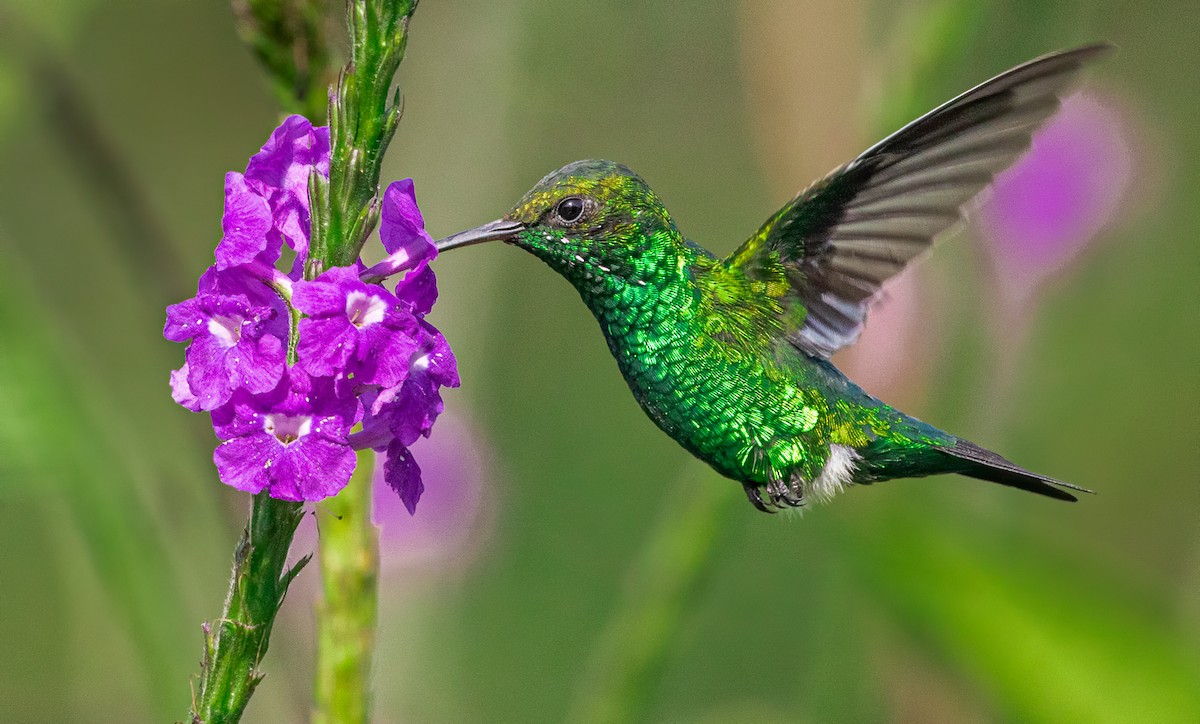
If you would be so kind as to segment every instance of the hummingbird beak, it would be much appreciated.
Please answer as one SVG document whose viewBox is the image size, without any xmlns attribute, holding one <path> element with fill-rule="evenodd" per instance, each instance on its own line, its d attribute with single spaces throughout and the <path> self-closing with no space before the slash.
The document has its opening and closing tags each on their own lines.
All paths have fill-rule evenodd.
<svg viewBox="0 0 1200 724">
<path fill-rule="evenodd" d="M 456 248 L 496 240 L 508 240 L 527 227 L 522 223 L 502 218 L 475 228 L 448 236 L 434 242 L 439 253 Z"/>
</svg>

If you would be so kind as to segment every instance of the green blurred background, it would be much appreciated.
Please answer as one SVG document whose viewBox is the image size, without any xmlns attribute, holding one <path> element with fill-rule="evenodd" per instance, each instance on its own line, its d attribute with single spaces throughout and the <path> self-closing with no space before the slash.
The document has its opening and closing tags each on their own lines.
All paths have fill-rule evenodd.
<svg viewBox="0 0 1200 724">
<path fill-rule="evenodd" d="M 1197 333 L 1200 207 L 1196 26 L 1191 2 L 717 2 L 616 2 L 423 0 L 399 78 L 408 103 L 384 176 L 413 176 L 430 233 L 439 236 L 495 218 L 546 172 L 577 158 L 615 158 L 650 180 L 689 236 L 725 254 L 796 190 L 910 118 L 995 73 L 1045 51 L 1104 38 L 1122 50 L 1090 72 L 1088 87 L 1116 111 L 1133 157 L 1131 192 L 1069 264 L 1015 303 L 976 226 L 950 239 L 903 283 L 846 366 L 884 398 L 1033 468 L 1098 490 L 1073 507 L 953 477 L 859 488 L 798 518 L 757 514 L 735 486 L 686 456 L 639 412 L 577 294 L 530 256 L 500 245 L 457 252 L 437 262 L 442 298 L 432 317 L 455 347 L 464 382 L 434 438 L 415 447 L 429 491 L 415 520 L 381 505 L 384 542 L 375 721 L 638 721 L 1200 721 L 1200 337 Z M 190 295 L 220 233 L 223 173 L 242 168 L 278 120 L 274 103 L 223 2 L 3 0 L 0 12 L 0 712 L 3 722 L 166 721 L 183 717 L 201 649 L 200 621 L 218 614 L 247 497 L 217 483 L 208 420 L 171 404 L 166 381 L 183 350 L 160 339 L 164 305 Z M 295 722 L 308 716 L 316 567 L 304 572 L 286 604 L 248 721 Z M 311 528 L 297 540 L 300 553 L 314 546 Z"/>
</svg>

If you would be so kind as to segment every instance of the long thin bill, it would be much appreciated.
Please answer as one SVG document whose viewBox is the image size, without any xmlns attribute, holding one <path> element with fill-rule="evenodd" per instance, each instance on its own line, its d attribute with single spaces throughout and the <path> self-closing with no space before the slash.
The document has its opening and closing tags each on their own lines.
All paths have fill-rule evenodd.
<svg viewBox="0 0 1200 724">
<path fill-rule="evenodd" d="M 500 219 L 475 228 L 448 236 L 434 242 L 439 253 L 456 248 L 490 241 L 510 239 L 525 228 L 523 224 L 505 219 Z"/>
</svg>

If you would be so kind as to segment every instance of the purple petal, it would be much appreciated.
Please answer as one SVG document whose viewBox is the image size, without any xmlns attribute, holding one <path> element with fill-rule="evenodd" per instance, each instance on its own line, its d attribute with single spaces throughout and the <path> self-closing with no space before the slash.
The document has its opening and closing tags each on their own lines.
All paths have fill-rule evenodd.
<svg viewBox="0 0 1200 724">
<path fill-rule="evenodd" d="M 286 366 L 286 354 L 283 342 L 275 336 L 265 336 L 255 340 L 243 338 L 235 348 L 227 355 L 226 362 L 235 385 L 243 388 L 252 393 L 265 393 L 274 389 L 282 377 Z"/>
<path fill-rule="evenodd" d="M 313 128 L 308 120 L 300 116 L 290 116 L 278 127 L 259 153 L 253 157 L 247 167 L 246 178 L 252 184 L 258 186 L 262 195 L 269 199 L 274 227 L 297 255 L 293 273 L 302 268 L 309 242 L 310 220 L 307 189 L 310 175 L 314 170 L 328 177 L 329 134 L 327 128 Z"/>
<path fill-rule="evenodd" d="M 374 325 L 364 330 L 365 344 L 360 344 L 360 374 L 358 379 L 361 383 L 386 387 L 393 387 L 403 381 L 409 375 L 411 357 L 419 348 L 416 340 L 408 334 L 387 328 L 382 325 Z"/>
<path fill-rule="evenodd" d="M 315 128 L 304 116 L 292 115 L 287 118 L 273 131 L 271 136 L 258 153 L 251 158 L 246 170 L 246 177 L 267 187 L 286 190 L 297 193 L 304 189 L 306 195 L 309 172 L 314 167 L 324 175 L 328 176 L 329 140 L 328 128 Z"/>
<path fill-rule="evenodd" d="M 408 250 L 404 249 L 390 255 L 378 263 L 366 269 L 362 274 L 361 278 L 366 282 L 377 283 L 412 266 L 415 262 Z"/>
<path fill-rule="evenodd" d="M 187 381 L 189 370 L 186 361 L 180 369 L 171 371 L 170 376 L 170 382 L 173 400 L 182 406 L 194 412 L 201 411 L 199 401 L 191 392 L 190 386 Z"/>
<path fill-rule="evenodd" d="M 296 252 L 296 259 L 294 263 L 292 272 L 298 278 L 302 275 L 303 263 L 307 258 L 310 236 L 311 223 L 307 200 L 302 201 L 295 197 L 291 197 L 285 200 L 278 201 L 274 204 L 275 212 L 275 225 L 290 248 Z"/>
<path fill-rule="evenodd" d="M 262 417 L 254 397 L 243 391 L 234 393 L 229 403 L 211 411 L 211 417 L 215 435 L 220 441 L 231 440 L 250 434 L 262 431 L 263 427 Z M 261 409 L 269 409 L 264 404 Z"/>
<path fill-rule="evenodd" d="M 198 296 L 208 294 L 227 296 L 245 296 L 249 305 L 259 307 L 269 307 L 278 311 L 283 309 L 283 305 L 277 294 L 265 282 L 279 279 L 269 269 L 252 263 L 251 265 L 222 269 L 212 266 L 201 275 L 198 286 Z"/>
<path fill-rule="evenodd" d="M 396 297 L 412 304 L 415 312 L 421 314 L 428 314 L 432 308 L 437 298 L 437 290 L 435 274 L 426 261 L 421 263 L 417 268 L 410 272 L 396 285 Z"/>
<path fill-rule="evenodd" d="M 251 262 L 265 252 L 265 260 L 272 263 L 280 256 L 279 238 L 275 237 L 274 248 L 270 248 L 270 235 L 272 224 L 272 214 L 267 200 L 250 187 L 242 174 L 231 172 L 226 175 L 225 188 L 225 209 L 222 221 L 223 235 L 215 251 L 218 270 Z"/>
<path fill-rule="evenodd" d="M 233 389 L 225 361 L 225 356 L 228 350 L 212 335 L 205 335 L 195 339 L 185 353 L 188 370 L 188 385 L 198 401 L 198 406 L 204 410 L 212 410 L 224 404 L 230 399 Z"/>
<path fill-rule="evenodd" d="M 438 415 L 442 412 L 443 403 L 437 389 L 426 379 L 410 377 L 400 387 L 395 396 L 380 413 L 388 418 L 390 431 L 403 445 L 410 445 L 422 436 L 427 436 Z"/>
<path fill-rule="evenodd" d="M 423 218 L 416 203 L 414 186 L 412 179 L 404 179 L 390 184 L 384 192 L 380 233 L 381 241 L 389 254 L 394 254 L 406 249 L 412 262 L 406 269 L 423 260 L 433 258 L 437 253 L 430 235 L 425 231 Z"/>
<path fill-rule="evenodd" d="M 266 488 L 270 482 L 269 473 L 273 464 L 280 454 L 282 447 L 274 438 L 265 433 L 259 432 L 223 442 L 214 451 L 213 459 L 222 482 L 237 489 L 256 494 Z"/>
<path fill-rule="evenodd" d="M 391 488 L 397 492 L 410 515 L 414 515 L 417 504 L 424 490 L 420 469 L 410 452 L 405 446 L 396 441 L 389 445 L 387 449 L 387 460 L 384 466 L 384 479 Z"/>
<path fill-rule="evenodd" d="M 271 495 L 276 498 L 276 484 L 295 491 L 296 496 L 284 499 L 315 501 L 335 495 L 346 486 L 356 466 L 356 454 L 347 444 L 338 444 L 310 434 L 288 447 L 284 456 L 287 466 L 282 465 L 276 472 L 278 482 L 272 485 Z M 285 473 L 293 475 L 293 480 L 286 480 Z"/>
<path fill-rule="evenodd" d="M 163 333 L 165 338 L 174 342 L 182 342 L 201 334 L 207 334 L 207 317 L 199 308 L 197 300 L 193 298 L 176 304 L 169 305 L 166 310 L 167 319 Z"/>
<path fill-rule="evenodd" d="M 361 420 L 362 408 L 356 396 L 357 385 L 344 379 L 318 378 L 313 381 L 312 389 L 307 395 L 313 411 L 319 418 L 315 432 L 343 442 L 351 427 Z M 333 427 L 334 417 L 337 424 Z"/>
<path fill-rule="evenodd" d="M 293 416 L 309 415 L 314 413 L 313 406 L 314 397 L 313 393 L 315 378 L 311 377 L 300 365 L 287 367 L 286 373 L 278 388 L 271 393 L 254 398 L 258 410 L 265 414 L 272 413 L 282 413 Z"/>
<path fill-rule="evenodd" d="M 456 361 L 448 343 L 440 332 L 427 322 L 421 319 L 420 323 L 425 336 L 424 345 L 427 351 L 413 361 L 414 371 L 423 372 L 436 384 L 447 387 L 458 387 L 460 383 Z"/>
<path fill-rule="evenodd" d="M 358 347 L 357 329 L 343 316 L 341 317 L 308 318 L 300 320 L 299 329 L 300 338 L 297 349 L 300 365 L 312 376 L 332 376 L 347 372 L 347 364 Z"/>
<path fill-rule="evenodd" d="M 325 271 L 313 281 L 302 281 L 295 284 L 292 303 L 299 310 L 311 316 L 346 315 L 346 295 L 348 290 L 358 287 L 366 288 L 358 280 L 358 275 L 352 267 L 334 267 Z"/>
<path fill-rule="evenodd" d="M 364 415 L 362 428 L 360 431 L 349 436 L 350 443 L 354 449 L 359 450 L 370 448 L 379 451 L 383 451 L 394 438 L 390 428 L 389 421 L 385 415 L 373 414 L 370 410 L 372 401 L 364 393 L 364 407 L 369 411 Z"/>
</svg>

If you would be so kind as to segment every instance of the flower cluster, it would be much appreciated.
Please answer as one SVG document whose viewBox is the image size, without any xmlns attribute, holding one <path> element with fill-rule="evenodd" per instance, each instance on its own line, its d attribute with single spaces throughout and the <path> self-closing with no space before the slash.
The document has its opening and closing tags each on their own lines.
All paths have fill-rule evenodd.
<svg viewBox="0 0 1200 724">
<path fill-rule="evenodd" d="M 428 264 L 437 254 L 417 206 L 411 180 L 392 182 L 383 195 L 380 235 L 389 256 L 376 266 L 333 267 L 311 280 L 302 278 L 308 254 L 310 222 L 308 183 L 311 173 L 329 174 L 329 128 L 313 127 L 304 117 L 292 116 L 284 121 L 243 172 L 226 175 L 223 235 L 215 251 L 215 264 L 202 273 L 195 298 L 168 307 L 164 336 L 174 342 L 190 341 L 183 366 L 170 374 L 173 398 L 189 410 L 209 412 L 219 441 L 213 457 L 221 480 L 234 488 L 286 500 L 315 501 L 335 494 L 346 485 L 356 465 L 354 450 L 368 447 L 387 452 L 384 476 L 412 513 L 423 490 L 420 470 L 407 449 L 418 437 L 427 436 L 442 407 L 440 388 L 459 385 L 455 360 L 443 336 L 424 319 L 437 298 L 436 283 Z M 393 292 L 382 285 L 384 279 L 404 273 Z"/>
</svg>

